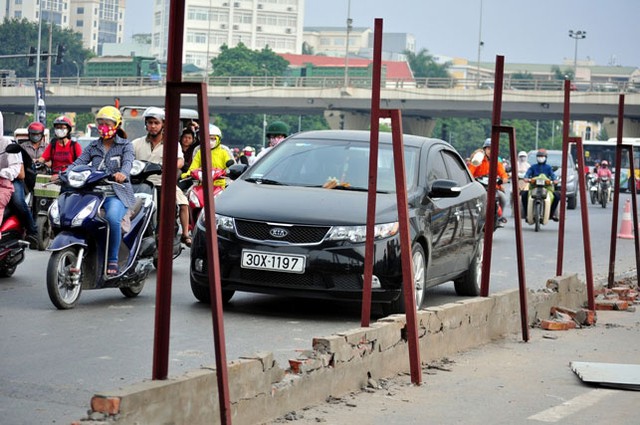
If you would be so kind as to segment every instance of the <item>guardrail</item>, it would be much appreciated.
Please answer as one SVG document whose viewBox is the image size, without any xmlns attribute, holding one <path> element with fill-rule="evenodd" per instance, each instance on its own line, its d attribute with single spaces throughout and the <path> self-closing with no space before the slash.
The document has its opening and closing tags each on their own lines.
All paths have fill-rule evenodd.
<svg viewBox="0 0 640 425">
<path fill-rule="evenodd" d="M 208 85 L 214 87 L 290 88 L 344 88 L 344 77 L 300 77 L 238 76 L 226 77 L 214 76 L 207 79 Z M 382 83 L 385 89 L 480 89 L 493 90 L 494 80 L 488 80 L 444 78 L 417 78 L 415 79 L 383 79 Z M 49 86 L 92 86 L 139 87 L 165 86 L 165 79 L 145 77 L 57 77 L 50 79 Z M 622 82 L 577 82 L 572 84 L 572 90 L 584 92 L 603 92 L 636 93 L 640 92 L 640 83 Z M 512 79 L 507 78 L 504 82 L 503 90 L 519 91 L 523 90 L 542 91 L 558 91 L 563 89 L 564 82 L 560 80 Z M 33 87 L 34 80 L 30 78 L 13 78 L 9 79 L 0 79 L 0 87 Z M 371 88 L 371 79 L 367 77 L 350 77 L 348 81 L 349 88 Z M 183 81 L 205 81 L 202 77 L 185 76 Z"/>
</svg>

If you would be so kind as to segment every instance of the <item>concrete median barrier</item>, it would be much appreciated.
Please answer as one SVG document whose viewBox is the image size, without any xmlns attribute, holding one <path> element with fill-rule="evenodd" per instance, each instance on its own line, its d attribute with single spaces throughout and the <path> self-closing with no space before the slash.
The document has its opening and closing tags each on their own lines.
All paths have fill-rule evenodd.
<svg viewBox="0 0 640 425">
<path fill-rule="evenodd" d="M 325 337 L 312 338 L 310 349 L 297 355 L 286 370 L 276 363 L 271 353 L 259 353 L 228 362 L 232 422 L 238 425 L 260 424 L 282 416 L 288 412 L 324 402 L 330 396 L 338 397 L 366 386 L 369 378 L 380 379 L 408 372 L 409 364 L 404 315 L 395 315 L 381 319 L 367 328 L 357 328 Z M 204 367 L 179 376 L 160 381 L 147 381 L 126 387 L 95 394 L 91 401 L 91 412 L 88 418 L 78 420 L 75 424 L 188 424 L 193 425 L 219 423 L 218 393 L 215 368 Z M 421 362 L 425 364 L 496 340 L 521 331 L 518 290 L 509 290 L 483 298 L 474 298 L 420 310 L 417 316 L 420 342 Z M 550 279 L 545 290 L 527 293 L 529 325 L 549 317 L 551 306 L 560 305 L 569 308 L 583 307 L 587 300 L 586 286 L 573 274 Z"/>
</svg>

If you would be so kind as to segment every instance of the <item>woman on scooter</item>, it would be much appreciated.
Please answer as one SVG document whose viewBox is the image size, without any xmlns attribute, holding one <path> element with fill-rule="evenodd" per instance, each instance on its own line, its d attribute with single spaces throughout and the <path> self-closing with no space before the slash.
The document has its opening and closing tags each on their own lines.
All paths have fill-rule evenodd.
<svg viewBox="0 0 640 425">
<path fill-rule="evenodd" d="M 99 110 L 96 116 L 96 124 L 99 132 L 100 138 L 91 142 L 82 153 L 67 169 L 68 171 L 80 165 L 89 165 L 95 170 L 104 170 L 111 175 L 117 184 L 112 186 L 113 192 L 106 197 L 103 206 L 110 229 L 109 236 L 107 276 L 115 276 L 119 274 L 118 255 L 121 239 L 121 222 L 128 208 L 134 207 L 135 201 L 133 189 L 129 180 L 129 176 L 134 159 L 134 149 L 121 126 L 122 118 L 118 109 L 112 106 L 105 106 Z"/>
<path fill-rule="evenodd" d="M 82 149 L 80 144 L 71 140 L 71 133 L 73 125 L 71 120 L 65 116 L 59 116 L 54 121 L 54 133 L 56 138 L 48 144 L 41 157 L 36 160 L 41 163 L 45 163 L 52 169 L 53 173 L 52 180 L 56 179 L 58 173 L 65 171 L 70 164 L 81 155 Z"/>
</svg>

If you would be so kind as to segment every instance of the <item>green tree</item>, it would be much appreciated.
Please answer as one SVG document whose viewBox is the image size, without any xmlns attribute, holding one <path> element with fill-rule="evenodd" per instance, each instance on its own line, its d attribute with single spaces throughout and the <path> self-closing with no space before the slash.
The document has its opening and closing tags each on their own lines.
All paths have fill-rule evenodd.
<svg viewBox="0 0 640 425">
<path fill-rule="evenodd" d="M 448 69 L 450 65 L 449 63 L 441 64 L 436 63 L 434 57 L 429 53 L 427 49 L 422 49 L 416 54 L 408 50 L 403 51 L 413 72 L 415 78 L 449 78 Z"/>
<path fill-rule="evenodd" d="M 564 70 L 561 70 L 559 66 L 555 65 L 553 66 L 552 66 L 551 70 L 554 75 L 554 79 L 559 80 L 574 80 L 574 70 L 569 68 L 565 68 Z"/>
<path fill-rule="evenodd" d="M 56 58 L 52 56 L 51 77 L 76 76 L 76 67 L 74 61 L 80 66 L 85 60 L 93 55 L 91 51 L 83 48 L 81 34 L 68 29 L 62 29 L 54 24 L 52 38 L 52 54 L 56 53 L 57 45 L 62 44 L 67 48 L 61 65 L 55 65 Z M 0 45 L 0 55 L 28 54 L 30 46 L 37 47 L 38 35 L 38 22 L 31 22 L 26 19 L 19 20 L 5 18 L 0 25 L 0 39 L 4 41 Z M 15 70 L 17 77 L 34 77 L 36 73 L 36 66 L 29 67 L 27 56 L 23 58 L 0 59 L 0 68 Z M 43 23 L 41 37 L 41 48 L 43 52 L 48 50 L 49 26 Z M 40 72 L 41 77 L 46 76 L 46 59 L 41 61 Z"/>
<path fill-rule="evenodd" d="M 239 43 L 236 47 L 230 48 L 226 45 L 221 46 L 221 51 L 219 55 L 212 60 L 213 75 L 218 76 L 283 76 L 289 64 L 289 62 L 271 50 L 268 46 L 260 50 L 251 50 L 242 43 Z"/>
</svg>

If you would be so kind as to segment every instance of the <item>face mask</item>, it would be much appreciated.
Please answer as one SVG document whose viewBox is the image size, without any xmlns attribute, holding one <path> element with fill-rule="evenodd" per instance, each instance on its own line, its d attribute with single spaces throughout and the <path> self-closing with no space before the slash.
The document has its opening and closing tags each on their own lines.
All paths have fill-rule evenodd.
<svg viewBox="0 0 640 425">
<path fill-rule="evenodd" d="M 67 129 L 63 128 L 56 128 L 54 131 L 55 134 L 57 138 L 65 138 L 67 134 Z"/>
<path fill-rule="evenodd" d="M 103 125 L 98 126 L 98 131 L 102 139 L 110 139 L 114 137 L 116 133 L 116 129 L 115 127 L 111 127 L 103 124 Z"/>
<path fill-rule="evenodd" d="M 544 164 L 546 161 L 546 157 L 537 157 L 537 162 L 540 164 Z"/>
</svg>

